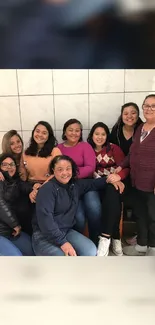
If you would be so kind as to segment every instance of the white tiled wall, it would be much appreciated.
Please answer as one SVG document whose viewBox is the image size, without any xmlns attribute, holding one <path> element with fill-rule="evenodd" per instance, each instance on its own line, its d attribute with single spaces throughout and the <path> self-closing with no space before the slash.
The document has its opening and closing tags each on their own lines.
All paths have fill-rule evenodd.
<svg viewBox="0 0 155 325">
<path fill-rule="evenodd" d="M 45 120 L 51 123 L 57 137 L 58 141 L 61 141 L 62 128 L 65 121 L 70 118 L 77 118 L 82 122 L 84 129 L 84 138 L 87 138 L 88 131 L 93 124 L 98 121 L 102 121 L 108 124 L 111 129 L 119 115 L 122 104 L 129 101 L 135 101 L 140 107 L 145 96 L 150 93 L 155 91 L 155 70 L 0 70 L 0 143 L 5 132 L 11 129 L 15 129 L 21 132 L 26 147 L 30 137 L 32 129 L 39 120 Z"/>
</svg>

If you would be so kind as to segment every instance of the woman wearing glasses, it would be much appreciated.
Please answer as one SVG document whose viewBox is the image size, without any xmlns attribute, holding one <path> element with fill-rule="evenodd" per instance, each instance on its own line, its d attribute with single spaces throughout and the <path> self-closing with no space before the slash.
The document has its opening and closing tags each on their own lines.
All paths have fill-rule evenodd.
<svg viewBox="0 0 155 325">
<path fill-rule="evenodd" d="M 21 191 L 26 194 L 29 195 L 32 190 L 32 186 L 30 183 L 21 181 L 21 180 L 17 171 L 17 165 L 14 157 L 8 154 L 2 154 L 0 157 L 0 170 L 4 177 L 4 181 L 0 183 L 0 255 L 5 256 L 17 256 L 26 255 L 24 256 L 34 255 L 31 243 L 31 239 L 29 235 L 21 231 L 21 225 L 17 216 L 16 209 L 18 205 L 19 201 L 19 196 Z"/>
<path fill-rule="evenodd" d="M 133 143 L 131 144 L 129 155 L 125 159 L 121 165 L 122 166 L 117 168 L 116 172 L 120 172 L 121 169 L 130 166 L 131 172 L 131 179 L 133 188 L 134 198 L 134 211 L 137 221 L 137 244 L 133 246 L 128 246 L 124 247 L 124 254 L 129 255 L 151 255 L 155 256 L 155 94 L 151 94 L 145 97 L 142 107 L 144 117 L 146 121 L 141 125 L 140 125 L 135 134 Z M 112 182 L 112 175 L 110 175 L 110 178 Z"/>
</svg>

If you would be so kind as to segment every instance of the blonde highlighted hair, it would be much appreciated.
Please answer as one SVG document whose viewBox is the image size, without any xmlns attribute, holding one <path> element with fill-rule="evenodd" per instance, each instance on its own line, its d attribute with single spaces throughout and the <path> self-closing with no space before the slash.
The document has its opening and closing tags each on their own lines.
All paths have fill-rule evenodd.
<svg viewBox="0 0 155 325">
<path fill-rule="evenodd" d="M 14 155 L 14 154 L 11 149 L 10 140 L 12 137 L 16 135 L 20 140 L 22 144 L 23 147 L 23 141 L 21 137 L 16 130 L 11 130 L 9 131 L 8 132 L 4 134 L 2 141 L 2 152 L 6 154 L 10 154 Z"/>
</svg>

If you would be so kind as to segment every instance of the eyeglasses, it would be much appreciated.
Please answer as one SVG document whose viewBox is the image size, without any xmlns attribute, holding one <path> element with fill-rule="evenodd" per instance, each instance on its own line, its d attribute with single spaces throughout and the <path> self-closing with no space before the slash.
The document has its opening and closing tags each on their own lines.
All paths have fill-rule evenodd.
<svg viewBox="0 0 155 325">
<path fill-rule="evenodd" d="M 150 105 L 146 104 L 143 104 L 142 109 L 145 110 L 152 109 L 150 110 L 155 111 L 155 104 Z"/>
<path fill-rule="evenodd" d="M 1 166 L 7 168 L 11 167 L 15 167 L 17 165 L 13 162 L 9 163 L 3 162 L 2 161 Z"/>
</svg>

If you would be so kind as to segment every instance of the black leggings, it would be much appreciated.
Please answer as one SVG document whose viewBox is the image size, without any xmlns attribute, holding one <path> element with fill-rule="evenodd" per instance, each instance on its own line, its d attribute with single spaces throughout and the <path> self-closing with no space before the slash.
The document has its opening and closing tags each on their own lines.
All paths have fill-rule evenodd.
<svg viewBox="0 0 155 325">
<path fill-rule="evenodd" d="M 133 189 L 133 205 L 134 213 L 136 217 L 137 227 L 137 243 L 142 246 L 148 246 L 155 247 L 155 196 L 153 192 L 146 192 L 138 190 L 134 188 Z"/>
<path fill-rule="evenodd" d="M 120 230 L 119 228 L 121 216 L 121 194 L 117 191 L 113 185 L 109 184 L 108 184 L 104 191 L 103 191 L 101 195 L 102 205 L 102 215 L 103 215 L 102 219 L 102 223 L 101 232 L 109 235 L 113 238 L 116 239 L 120 239 Z"/>
</svg>

